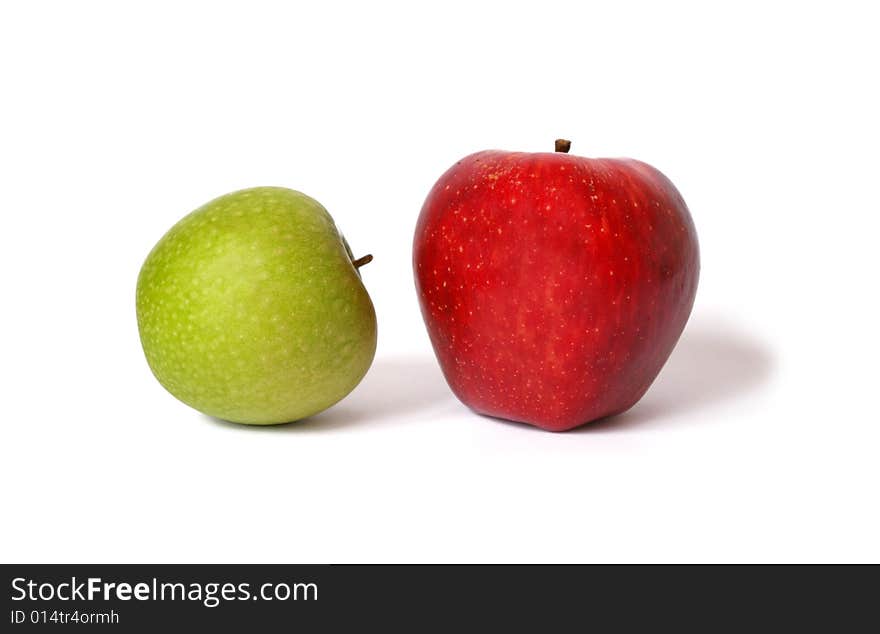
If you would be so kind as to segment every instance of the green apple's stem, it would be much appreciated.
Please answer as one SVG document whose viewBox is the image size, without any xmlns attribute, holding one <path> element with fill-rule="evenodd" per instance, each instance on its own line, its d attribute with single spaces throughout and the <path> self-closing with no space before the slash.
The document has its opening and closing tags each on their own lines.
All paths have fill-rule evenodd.
<svg viewBox="0 0 880 634">
<path fill-rule="evenodd" d="M 571 141 L 564 139 L 555 139 L 555 152 L 564 153 L 568 153 L 571 147 Z"/>
<path fill-rule="evenodd" d="M 373 260 L 373 255 L 369 254 L 358 259 L 353 261 L 354 268 L 359 268 L 367 264 Z"/>
</svg>

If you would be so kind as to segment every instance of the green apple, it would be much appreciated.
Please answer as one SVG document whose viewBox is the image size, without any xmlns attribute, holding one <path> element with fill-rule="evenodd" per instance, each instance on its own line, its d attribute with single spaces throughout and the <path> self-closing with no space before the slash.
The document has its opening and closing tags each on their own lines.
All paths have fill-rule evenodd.
<svg viewBox="0 0 880 634">
<path fill-rule="evenodd" d="M 376 349 L 377 325 L 373 306 L 357 268 L 371 259 L 370 255 L 355 261 L 325 207 L 300 192 L 274 187 L 260 187 L 236 192 L 217 198 L 188 215 L 169 230 L 148 255 L 137 281 L 136 306 L 140 337 L 149 366 L 160 383 L 174 396 L 203 413 L 233 422 L 253 424 L 274 424 L 298 420 L 323 411 L 347 395 L 361 380 L 371 364 Z"/>
</svg>

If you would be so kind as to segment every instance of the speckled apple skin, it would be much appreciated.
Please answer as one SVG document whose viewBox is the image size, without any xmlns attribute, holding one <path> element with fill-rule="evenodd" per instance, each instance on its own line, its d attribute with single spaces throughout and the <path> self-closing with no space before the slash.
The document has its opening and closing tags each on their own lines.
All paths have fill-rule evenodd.
<svg viewBox="0 0 880 634">
<path fill-rule="evenodd" d="M 295 421 L 320 412 L 346 396 L 368 371 L 376 348 L 377 329 L 374 307 L 331 216 L 318 202 L 301 193 L 283 188 L 261 187 L 232 193 L 212 201 L 182 219 L 156 244 L 143 265 L 137 282 L 136 305 L 140 337 L 149 366 L 160 383 L 179 400 L 206 414 L 237 423 L 268 424 Z"/>
<path fill-rule="evenodd" d="M 631 408 L 645 393 L 672 352 L 692 309 L 699 275 L 698 242 L 692 218 L 679 192 L 665 176 L 647 164 L 630 159 L 589 159 L 561 153 L 523 153 L 484 151 L 461 159 L 440 178 L 427 197 L 418 220 L 414 241 L 414 274 L 423 317 L 443 373 L 457 398 L 479 413 L 531 424 L 551 431 L 563 431 Z"/>
</svg>

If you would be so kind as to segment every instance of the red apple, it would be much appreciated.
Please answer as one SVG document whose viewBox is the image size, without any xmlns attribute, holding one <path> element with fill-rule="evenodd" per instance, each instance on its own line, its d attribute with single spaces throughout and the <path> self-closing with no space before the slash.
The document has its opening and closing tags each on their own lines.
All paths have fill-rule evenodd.
<svg viewBox="0 0 880 634">
<path fill-rule="evenodd" d="M 629 409 L 643 396 L 668 358 L 690 315 L 698 282 L 699 258 L 696 232 L 686 204 L 672 183 L 655 168 L 633 159 L 590 159 L 567 154 L 570 143 L 559 139 L 556 153 L 482 151 L 460 160 L 437 181 L 422 207 L 414 238 L 414 272 L 421 309 L 433 347 L 449 385 L 460 400 L 478 413 L 531 424 L 552 431 L 562 431 Z"/>
</svg>

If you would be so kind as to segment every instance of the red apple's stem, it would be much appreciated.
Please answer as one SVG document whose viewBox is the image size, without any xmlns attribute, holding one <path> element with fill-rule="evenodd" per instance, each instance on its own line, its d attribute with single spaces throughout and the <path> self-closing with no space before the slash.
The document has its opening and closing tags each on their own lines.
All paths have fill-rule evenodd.
<svg viewBox="0 0 880 634">
<path fill-rule="evenodd" d="M 571 141 L 564 139 L 555 139 L 555 152 L 564 153 L 568 153 L 571 147 Z"/>
<path fill-rule="evenodd" d="M 373 260 L 373 257 L 370 253 L 358 259 L 353 261 L 354 268 L 359 268 L 369 263 Z"/>
</svg>

